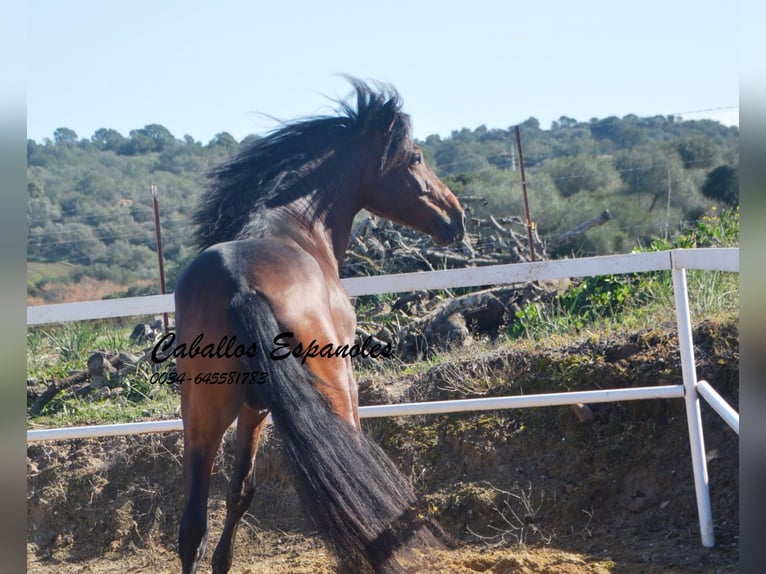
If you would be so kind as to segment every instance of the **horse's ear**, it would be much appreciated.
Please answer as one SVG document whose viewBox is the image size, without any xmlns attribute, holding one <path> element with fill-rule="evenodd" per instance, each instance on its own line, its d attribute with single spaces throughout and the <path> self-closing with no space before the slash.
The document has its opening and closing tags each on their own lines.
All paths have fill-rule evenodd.
<svg viewBox="0 0 766 574">
<path fill-rule="evenodd" d="M 383 134 L 387 135 L 392 132 L 397 118 L 398 111 L 396 102 L 392 99 L 385 103 L 381 109 L 380 116 L 380 127 Z"/>
</svg>

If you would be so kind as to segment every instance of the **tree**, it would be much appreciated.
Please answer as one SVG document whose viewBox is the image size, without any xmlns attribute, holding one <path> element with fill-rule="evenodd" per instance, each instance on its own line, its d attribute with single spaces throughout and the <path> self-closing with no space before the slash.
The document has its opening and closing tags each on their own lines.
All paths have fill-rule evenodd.
<svg viewBox="0 0 766 574">
<path fill-rule="evenodd" d="M 160 152 L 175 147 L 178 143 L 175 138 L 169 130 L 163 126 L 158 124 L 148 124 L 140 131 L 150 138 L 154 142 L 155 146 L 154 150 Z"/>
<path fill-rule="evenodd" d="M 100 171 L 91 171 L 89 170 L 75 176 L 74 181 L 74 190 L 85 196 L 89 197 L 104 204 L 110 204 L 117 201 L 119 197 L 119 193 L 111 179 Z"/>
<path fill-rule="evenodd" d="M 713 141 L 705 136 L 695 135 L 680 139 L 675 146 L 684 164 L 685 168 L 689 169 L 704 168 L 709 168 L 714 165 L 719 154 L 716 146 Z"/>
<path fill-rule="evenodd" d="M 535 131 L 540 129 L 540 125 L 539 121 L 534 117 L 530 117 L 521 124 L 520 123 L 520 128 Z"/>
<path fill-rule="evenodd" d="M 548 172 L 560 194 L 564 197 L 569 197 L 581 190 L 592 192 L 603 190 L 609 187 L 616 187 L 619 183 L 619 178 L 611 162 L 605 158 L 596 158 L 580 155 L 557 158 L 545 163 L 544 170 Z"/>
<path fill-rule="evenodd" d="M 577 125 L 577 121 L 573 118 L 565 116 L 561 116 L 558 121 L 552 121 L 552 130 L 563 129 L 571 129 Z"/>
<path fill-rule="evenodd" d="M 27 141 L 27 166 L 29 167 L 33 166 L 44 167 L 48 165 L 51 160 L 50 154 L 46 153 L 46 149 L 45 146 L 36 144 L 35 140 L 29 139 Z"/>
<path fill-rule="evenodd" d="M 102 128 L 95 132 L 91 138 L 91 140 L 98 149 L 103 150 L 107 150 L 115 152 L 119 151 L 123 147 L 127 141 L 125 137 L 121 135 L 117 130 Z"/>
<path fill-rule="evenodd" d="M 162 190 L 161 217 L 167 271 L 178 273 L 195 251 L 189 247 L 190 216 L 205 185 L 204 172 L 260 138 L 251 134 L 234 146 L 230 134 L 221 131 L 209 142 L 201 142 L 188 135 L 177 140 L 162 125 L 149 124 L 128 134 L 104 127 L 92 134 L 86 147 L 73 131 L 63 127 L 39 143 L 27 139 L 28 257 L 46 261 L 71 261 L 83 275 L 129 283 L 156 274 L 156 237 L 148 185 L 155 183 Z M 739 132 L 710 121 L 680 121 L 661 116 L 596 119 L 580 122 L 562 115 L 551 129 L 542 129 L 537 119 L 530 118 L 520 126 L 531 214 L 541 237 L 557 235 L 608 208 L 615 218 L 613 223 L 592 230 L 567 248 L 593 255 L 630 249 L 637 240 L 661 234 L 680 221 L 692 220 L 718 202 L 722 208 L 738 201 Z M 524 214 L 517 155 L 515 172 L 510 170 L 515 139 L 514 129 L 479 128 L 453 131 L 451 136 L 427 136 L 420 143 L 426 157 L 475 218 Z M 699 169 L 711 155 L 716 158 L 712 165 Z"/>
<path fill-rule="evenodd" d="M 480 171 L 489 167 L 489 162 L 481 155 L 472 150 L 475 148 L 469 143 L 465 141 L 469 137 L 462 133 L 458 138 L 453 137 L 443 142 L 435 151 L 434 156 L 436 164 L 441 172 L 445 174 L 467 173 Z"/>
<path fill-rule="evenodd" d="M 739 204 L 739 186 L 738 171 L 736 167 L 726 165 L 722 165 L 712 170 L 708 175 L 701 189 L 703 195 L 709 198 L 731 206 L 735 206 Z"/>
<path fill-rule="evenodd" d="M 636 116 L 628 116 L 621 120 L 615 116 L 611 116 L 602 120 L 592 121 L 590 128 L 593 137 L 598 140 L 610 140 L 619 149 L 624 149 L 634 147 L 641 143 L 645 138 L 644 134 L 633 119 Z"/>
<path fill-rule="evenodd" d="M 35 226 L 44 227 L 53 221 L 60 219 L 61 215 L 60 205 L 51 203 L 47 197 L 38 197 L 36 198 L 30 198 L 27 205 L 27 225 L 30 229 Z"/>
<path fill-rule="evenodd" d="M 650 212 L 663 203 L 660 198 L 667 198 L 670 189 L 672 193 L 672 201 L 676 202 L 694 194 L 688 179 L 685 175 L 679 155 L 670 149 L 653 146 L 644 146 L 622 152 L 616 157 L 615 165 L 626 185 L 627 194 L 650 197 L 651 201 L 647 207 Z"/>
<path fill-rule="evenodd" d="M 170 132 L 164 127 L 158 124 L 149 124 L 143 128 L 129 131 L 130 140 L 121 148 L 121 153 L 128 155 L 140 155 L 155 152 L 161 152 L 175 147 L 178 143 Z"/>
<path fill-rule="evenodd" d="M 213 137 L 209 143 L 207 147 L 209 148 L 218 146 L 223 148 L 231 152 L 235 151 L 238 147 L 238 143 L 234 137 L 227 132 L 220 132 Z"/>
<path fill-rule="evenodd" d="M 64 145 L 71 146 L 77 144 L 78 137 L 75 131 L 64 127 L 59 127 L 54 132 L 54 140 L 55 144 L 60 145 Z"/>
<path fill-rule="evenodd" d="M 147 205 L 140 204 L 136 203 L 130 207 L 130 212 L 132 217 L 136 222 L 141 223 L 154 222 L 154 213 L 152 208 Z"/>
<path fill-rule="evenodd" d="M 142 130 L 131 130 L 129 133 L 129 138 L 119 150 L 119 154 L 133 156 L 147 154 L 155 150 L 155 142 Z"/>
<path fill-rule="evenodd" d="M 426 137 L 425 144 L 427 146 L 435 146 L 441 143 L 441 137 L 437 134 L 433 134 Z"/>
</svg>

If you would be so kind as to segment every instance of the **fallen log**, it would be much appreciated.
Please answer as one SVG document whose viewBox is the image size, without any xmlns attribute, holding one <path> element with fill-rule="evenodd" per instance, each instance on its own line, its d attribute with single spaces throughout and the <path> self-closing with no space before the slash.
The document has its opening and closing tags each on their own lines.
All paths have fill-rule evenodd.
<svg viewBox="0 0 766 574">
<path fill-rule="evenodd" d="M 434 350 L 464 345 L 469 342 L 471 335 L 478 334 L 493 337 L 497 336 L 500 328 L 508 322 L 512 315 L 526 303 L 538 300 L 549 291 L 535 284 L 526 284 L 497 287 L 482 290 L 446 300 L 422 316 L 412 319 L 395 334 L 399 358 L 405 361 L 418 360 Z"/>
<path fill-rule="evenodd" d="M 34 416 L 39 415 L 46 404 L 56 396 L 59 392 L 75 385 L 88 381 L 90 375 L 86 369 L 59 381 L 53 380 L 46 390 L 36 399 L 30 408 L 30 414 Z"/>
<path fill-rule="evenodd" d="M 76 372 L 65 378 L 58 380 L 53 379 L 51 383 L 48 387 L 34 402 L 30 408 L 29 413 L 34 416 L 39 415 L 44 407 L 60 392 L 76 385 L 82 384 L 90 381 L 91 377 L 106 369 L 112 371 L 123 365 L 123 359 L 120 355 L 116 355 L 107 359 L 100 353 L 95 353 L 88 358 L 88 368 Z"/>
</svg>

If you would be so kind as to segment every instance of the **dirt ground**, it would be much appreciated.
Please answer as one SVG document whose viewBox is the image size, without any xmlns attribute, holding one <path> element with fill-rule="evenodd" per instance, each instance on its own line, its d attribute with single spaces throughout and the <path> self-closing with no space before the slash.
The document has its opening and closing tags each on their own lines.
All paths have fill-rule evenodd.
<svg viewBox="0 0 766 574">
<path fill-rule="evenodd" d="M 367 431 L 382 445 L 422 495 L 423 507 L 460 543 L 457 549 L 437 551 L 427 557 L 427 566 L 414 572 L 497 573 L 572 573 L 737 572 L 739 568 L 738 438 L 708 407 L 702 405 L 716 542 L 712 550 L 701 547 L 683 400 L 655 400 L 592 405 L 578 416 L 568 407 L 561 407 L 364 421 Z M 45 443 L 28 446 L 27 556 L 29 573 L 177 573 L 176 536 L 181 507 L 180 478 L 181 436 L 169 434 Z M 657 331 L 598 341 L 590 340 L 563 349 L 511 350 L 434 366 L 424 374 L 403 377 L 394 385 L 380 377 L 361 381 L 362 403 L 425 400 L 677 383 L 681 380 L 676 337 Z M 281 459 L 278 437 L 267 433 L 257 461 L 257 494 L 238 534 L 232 572 L 239 574 L 331 573 L 335 564 L 303 515 Z M 738 388 L 738 330 L 736 324 L 702 323 L 694 331 L 698 372 L 737 408 Z M 201 571 L 209 572 L 209 556 L 224 522 L 226 485 L 232 462 L 233 436 L 229 432 L 215 465 L 210 506 L 210 546 Z"/>
</svg>

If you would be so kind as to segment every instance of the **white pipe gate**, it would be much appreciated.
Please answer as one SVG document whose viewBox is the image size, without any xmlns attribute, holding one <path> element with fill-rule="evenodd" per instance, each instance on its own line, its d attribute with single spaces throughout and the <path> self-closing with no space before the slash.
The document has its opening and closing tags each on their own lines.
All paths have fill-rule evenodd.
<svg viewBox="0 0 766 574">
<path fill-rule="evenodd" d="M 739 248 L 705 248 L 606 256 L 390 275 L 342 279 L 350 296 L 499 284 L 514 284 L 565 278 L 669 270 L 672 274 L 681 361 L 683 384 L 617 389 L 553 393 L 359 407 L 361 418 L 448 413 L 651 399 L 685 398 L 695 488 L 702 544 L 706 547 L 714 546 L 713 523 L 699 398 L 703 397 L 734 431 L 739 435 L 739 414 L 705 381 L 697 381 L 685 269 L 713 270 L 739 272 Z M 27 307 L 27 325 L 174 312 L 173 294 Z M 158 421 L 34 430 L 27 430 L 27 442 L 177 431 L 183 430 L 182 420 Z"/>
</svg>

